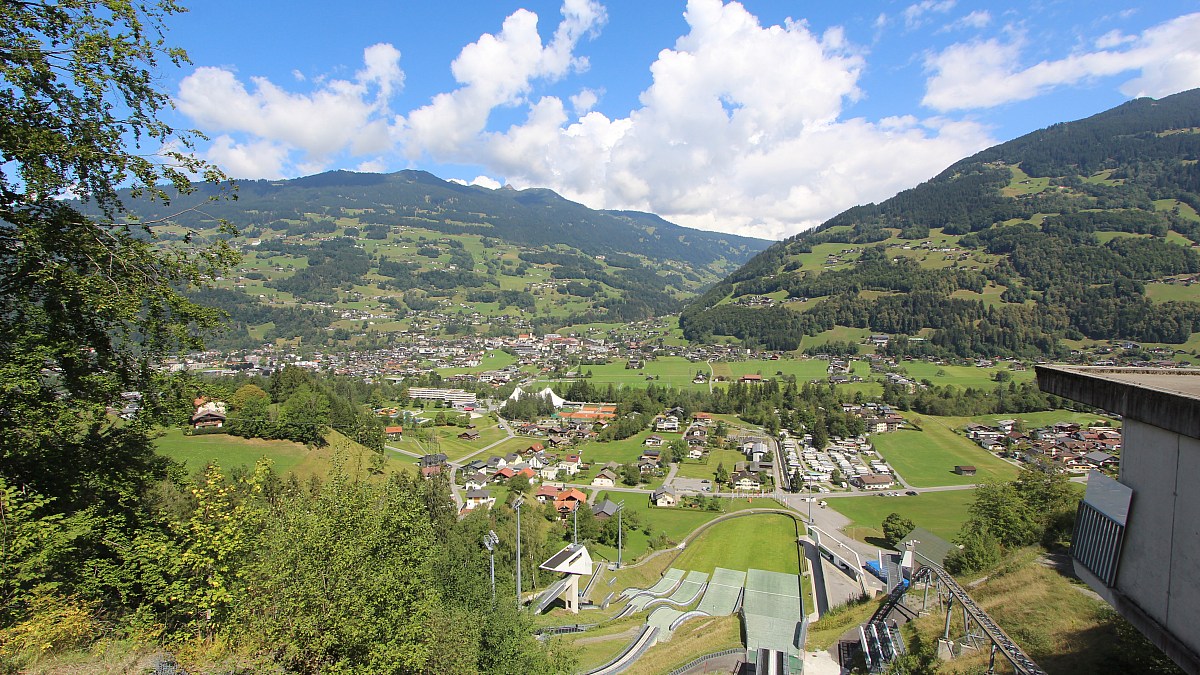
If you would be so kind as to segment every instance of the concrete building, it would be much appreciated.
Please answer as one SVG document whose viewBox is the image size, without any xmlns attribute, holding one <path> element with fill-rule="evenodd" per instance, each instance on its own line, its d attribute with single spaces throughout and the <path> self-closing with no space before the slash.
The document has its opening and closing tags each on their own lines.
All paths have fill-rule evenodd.
<svg viewBox="0 0 1200 675">
<path fill-rule="evenodd" d="M 1117 481 L 1093 470 L 1090 475 L 1086 495 L 1078 511 L 1072 548 L 1075 573 L 1189 674 L 1200 675 L 1200 584 L 1195 576 L 1200 568 L 1200 454 L 1200 371 L 1165 369 L 1036 366 L 1041 390 L 1123 416 L 1124 422 L 1122 448 Z"/>
</svg>

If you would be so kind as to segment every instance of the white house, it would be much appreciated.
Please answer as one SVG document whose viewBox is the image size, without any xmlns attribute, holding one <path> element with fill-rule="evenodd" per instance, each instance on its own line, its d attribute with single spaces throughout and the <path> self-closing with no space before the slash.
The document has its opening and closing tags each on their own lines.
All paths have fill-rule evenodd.
<svg viewBox="0 0 1200 675">
<path fill-rule="evenodd" d="M 617 476 L 611 469 L 605 468 L 600 471 L 590 484 L 595 487 L 614 487 L 616 482 Z"/>
<path fill-rule="evenodd" d="M 677 417 L 670 414 L 669 416 L 661 417 L 656 420 L 656 431 L 663 432 L 679 432 L 679 421 Z"/>
<path fill-rule="evenodd" d="M 471 510 L 482 507 L 490 510 L 496 501 L 488 490 L 482 489 L 477 490 L 472 490 L 467 492 L 466 497 L 465 510 Z"/>
<path fill-rule="evenodd" d="M 652 503 L 656 506 L 663 507 L 672 507 L 676 506 L 678 501 L 675 493 L 666 488 L 662 488 L 652 493 L 651 498 Z"/>
</svg>

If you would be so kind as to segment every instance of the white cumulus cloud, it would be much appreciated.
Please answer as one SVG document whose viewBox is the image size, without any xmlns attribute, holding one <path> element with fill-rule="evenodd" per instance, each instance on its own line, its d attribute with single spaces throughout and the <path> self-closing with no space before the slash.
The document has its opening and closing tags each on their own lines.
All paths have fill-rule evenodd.
<svg viewBox="0 0 1200 675">
<path fill-rule="evenodd" d="M 940 111 L 991 107 L 1010 102 L 1030 99 L 1055 88 L 1096 78 L 1137 72 L 1137 76 L 1120 85 L 1120 92 L 1130 96 L 1163 96 L 1200 86 L 1200 12 L 1179 17 L 1145 30 L 1140 36 L 1130 37 L 1111 32 L 1097 40 L 1097 50 L 1074 53 L 1060 59 L 1043 61 L 1024 68 L 1019 67 L 1023 41 L 1019 38 L 1007 42 L 991 39 L 955 44 L 927 57 L 925 64 L 931 74 L 923 101 L 925 105 Z"/>
<path fill-rule="evenodd" d="M 364 171 L 420 161 L 479 166 L 485 173 L 469 183 L 496 189 L 498 176 L 517 187 L 547 187 L 594 208 L 647 210 L 690 226 L 777 239 L 816 225 L 851 205 L 884 199 L 993 142 L 985 128 L 973 122 L 906 116 L 875 120 L 847 116 L 846 108 L 866 95 L 859 82 L 867 63 L 866 50 L 849 42 L 840 27 L 817 32 L 801 20 L 766 26 L 736 1 L 689 0 L 685 14 L 688 30 L 648 66 L 652 80 L 626 114 L 596 109 L 604 91 L 579 87 L 565 100 L 538 90 L 588 68 L 580 46 L 606 23 L 605 9 L 596 0 L 564 0 L 561 19 L 544 42 L 538 31 L 539 16 L 525 10 L 514 11 L 497 30 L 465 46 L 450 66 L 458 86 L 432 96 L 425 105 L 406 111 L 390 111 L 388 98 L 404 85 L 399 51 L 385 43 L 364 49 L 363 64 L 351 79 L 308 77 L 306 93 L 291 92 L 265 78 L 242 79 L 229 68 L 199 68 L 182 83 L 175 103 L 199 128 L 219 136 L 208 155 L 235 176 L 276 177 L 326 169 L 335 159 Z M 492 124 L 492 113 L 501 107 L 518 111 L 518 121 L 503 129 Z M 949 11 L 953 2 L 921 2 L 911 16 Z"/>
<path fill-rule="evenodd" d="M 454 155 L 473 148 L 477 138 L 486 128 L 491 111 L 498 106 L 510 106 L 522 103 L 536 80 L 556 81 L 572 71 L 587 68 L 586 60 L 572 56 L 580 39 L 593 33 L 606 19 L 604 8 L 593 0 L 567 0 L 562 7 L 563 18 L 549 44 L 543 45 L 537 29 L 539 17 L 526 9 L 518 10 L 505 19 L 501 30 L 497 35 L 486 34 L 462 50 L 451 66 L 455 79 L 462 86 L 451 92 L 439 94 L 427 105 L 412 111 L 400 122 L 410 157 L 417 157 L 423 152 L 439 155 Z"/>
<path fill-rule="evenodd" d="M 844 107 L 863 95 L 857 82 L 866 62 L 837 29 L 817 35 L 800 21 L 765 27 L 740 4 L 709 0 L 691 0 L 685 15 L 690 30 L 651 64 L 652 83 L 640 96 L 640 107 L 615 120 L 595 111 L 572 118 L 562 100 L 546 96 L 529 105 L 528 118 L 504 131 L 481 134 L 478 150 L 486 163 L 517 187 L 546 186 L 596 208 L 631 208 L 652 211 L 683 225 L 768 237 L 783 237 L 817 224 L 850 205 L 885 198 L 911 185 L 914 176 L 928 176 L 992 141 L 978 124 L 901 118 L 872 122 L 861 119 L 842 119 Z"/>
<path fill-rule="evenodd" d="M 177 107 L 203 129 L 224 134 L 225 144 L 215 148 L 209 158 L 218 162 L 218 153 L 230 158 L 257 151 L 267 142 L 274 151 L 257 163 L 279 171 L 283 164 L 273 164 L 282 148 L 285 154 L 296 150 L 304 155 L 304 166 L 319 170 L 329 157 L 343 150 L 364 154 L 389 150 L 394 143 L 388 123 L 388 97 L 403 84 L 403 73 L 399 66 L 400 54 L 392 45 L 378 44 L 364 49 L 364 67 L 353 80 L 333 79 L 323 81 L 310 93 L 293 93 L 263 77 L 251 77 L 248 86 L 229 68 L 201 67 L 181 81 L 175 100 Z M 266 174 L 237 174 L 231 164 L 228 170 L 241 177 L 266 177 Z M 236 142 L 235 135 L 242 135 L 253 140 Z M 254 162 L 243 162 L 241 166 L 254 166 Z"/>
</svg>

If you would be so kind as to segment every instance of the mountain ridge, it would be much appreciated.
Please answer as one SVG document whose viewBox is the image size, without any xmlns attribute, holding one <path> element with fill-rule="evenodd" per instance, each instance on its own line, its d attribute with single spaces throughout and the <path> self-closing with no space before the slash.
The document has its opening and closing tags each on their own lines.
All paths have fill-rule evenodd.
<svg viewBox="0 0 1200 675">
<path fill-rule="evenodd" d="M 921 349 L 958 356 L 997 355 L 1046 356 L 1063 353 L 1063 340 L 1125 339 L 1168 344 L 1185 344 L 1200 327 L 1200 294 L 1162 288 L 1200 270 L 1193 246 L 1200 241 L 1200 89 L 1156 100 L 1139 99 L 1081 120 L 1057 124 L 982 151 L 957 162 L 934 177 L 883 202 L 854 206 L 813 229 L 770 246 L 685 308 L 681 321 L 686 336 L 697 341 L 727 335 L 761 346 L 794 350 L 805 339 L 838 326 L 921 337 Z M 954 261 L 929 257 L 930 249 L 953 249 Z M 770 295 L 751 308 L 737 303 L 741 297 Z M 1005 340 L 1005 330 L 1021 337 Z"/>
<path fill-rule="evenodd" d="M 632 215 L 642 212 L 597 210 L 567 199 L 547 188 L 493 189 L 444 180 L 426 171 L 412 169 L 383 174 L 335 170 L 291 180 L 237 180 L 237 199 L 209 201 L 222 187 L 196 183 L 194 194 L 170 194 L 170 207 L 143 200 L 130 199 L 130 210 L 146 220 L 173 216 L 175 224 L 200 229 L 211 226 L 213 219 L 224 218 L 238 224 L 241 213 L 254 212 L 254 225 L 298 215 L 296 207 L 299 200 L 323 208 L 323 215 L 335 217 L 347 211 L 371 210 L 373 224 L 417 226 L 453 234 L 495 230 L 499 236 L 516 243 L 535 245 L 565 244 L 595 256 L 610 253 L 643 253 L 651 258 L 680 260 L 696 265 L 733 268 L 770 243 L 764 239 L 683 227 L 653 214 Z M 203 209 L 178 214 L 203 203 Z"/>
</svg>

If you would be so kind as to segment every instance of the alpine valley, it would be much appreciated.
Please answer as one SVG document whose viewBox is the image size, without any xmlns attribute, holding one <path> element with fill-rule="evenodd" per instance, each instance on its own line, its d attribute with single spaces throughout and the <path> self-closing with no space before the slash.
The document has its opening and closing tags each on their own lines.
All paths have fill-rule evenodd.
<svg viewBox="0 0 1200 675">
<path fill-rule="evenodd" d="M 646 212 L 593 210 L 544 189 L 491 189 L 448 182 L 420 170 L 383 175 L 337 171 L 292 180 L 238 182 L 234 199 L 220 198 L 230 187 L 196 184 L 193 194 L 174 194 L 169 205 L 126 197 L 139 218 L 155 223 L 154 234 L 165 243 L 217 236 L 222 220 L 239 226 L 242 236 L 232 241 L 244 255 L 237 271 L 191 297 L 229 313 L 228 329 L 209 340 L 210 347 L 247 347 L 279 339 L 298 340 L 306 347 L 341 346 L 371 347 L 387 334 L 411 329 L 434 334 L 484 332 L 510 334 L 592 322 L 624 323 L 678 312 L 684 303 L 769 245 L 765 240 L 680 227 Z"/>
</svg>

